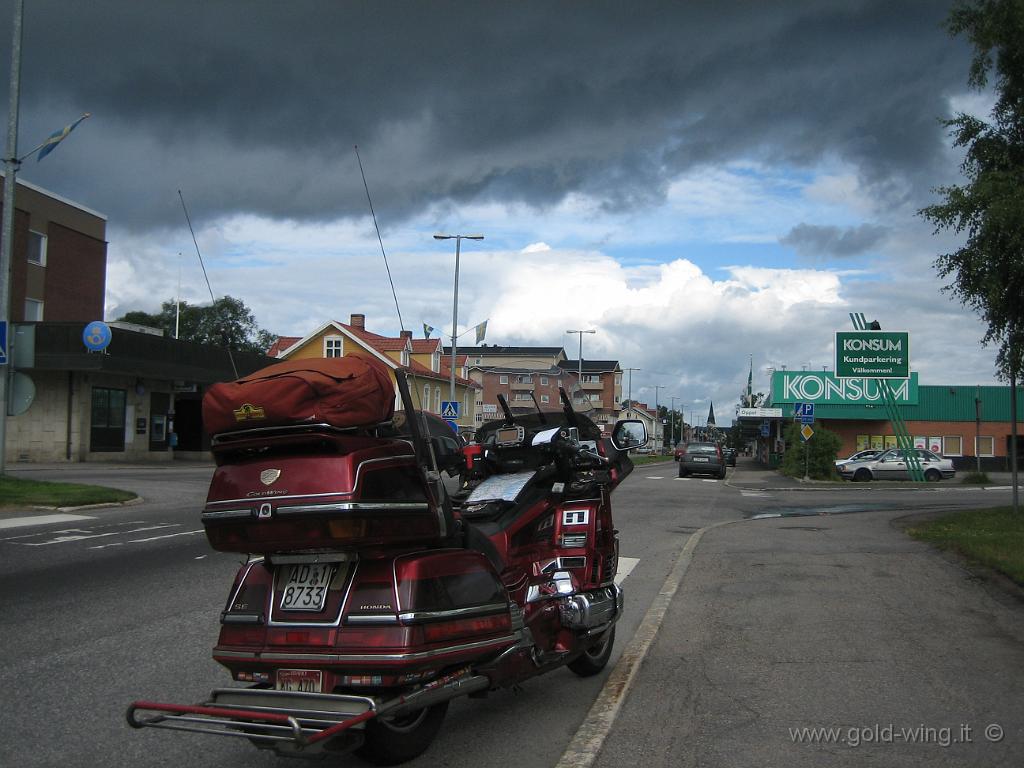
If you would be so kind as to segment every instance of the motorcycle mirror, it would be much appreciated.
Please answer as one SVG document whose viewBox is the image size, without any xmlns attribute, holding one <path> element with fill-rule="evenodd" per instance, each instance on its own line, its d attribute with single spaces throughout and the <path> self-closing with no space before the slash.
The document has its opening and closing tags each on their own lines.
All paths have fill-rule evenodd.
<svg viewBox="0 0 1024 768">
<path fill-rule="evenodd" d="M 640 420 L 622 420 L 616 424 L 611 437 L 611 442 L 616 449 L 621 451 L 633 448 L 641 447 L 647 443 L 648 437 L 645 424 Z"/>
</svg>

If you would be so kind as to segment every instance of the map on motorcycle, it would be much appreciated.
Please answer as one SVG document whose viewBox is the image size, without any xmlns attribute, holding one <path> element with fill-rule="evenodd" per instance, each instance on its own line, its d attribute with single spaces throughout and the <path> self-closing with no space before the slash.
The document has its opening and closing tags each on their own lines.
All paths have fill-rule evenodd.
<svg viewBox="0 0 1024 768">
<path fill-rule="evenodd" d="M 515 500 L 536 473 L 533 469 L 515 473 L 493 475 L 485 479 L 472 491 L 467 499 L 465 504 L 471 504 L 501 500 L 510 502 Z"/>
</svg>

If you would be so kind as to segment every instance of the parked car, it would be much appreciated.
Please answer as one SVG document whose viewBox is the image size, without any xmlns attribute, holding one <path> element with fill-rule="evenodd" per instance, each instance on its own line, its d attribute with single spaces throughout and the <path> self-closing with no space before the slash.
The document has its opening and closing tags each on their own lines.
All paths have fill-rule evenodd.
<svg viewBox="0 0 1024 768">
<path fill-rule="evenodd" d="M 887 480 L 910 480 L 910 469 L 903 449 L 891 449 L 875 457 L 864 460 L 846 463 L 839 470 L 843 478 L 854 481 Z M 944 478 L 949 479 L 955 476 L 952 460 L 943 458 L 925 449 L 913 449 L 918 457 L 926 480 L 930 482 L 937 482 Z"/>
<path fill-rule="evenodd" d="M 735 467 L 737 458 L 737 449 L 723 446 L 722 450 L 726 465 Z"/>
<path fill-rule="evenodd" d="M 679 458 L 678 477 L 686 477 L 692 474 L 710 474 L 722 479 L 726 474 L 726 466 L 721 447 L 717 444 L 712 442 L 690 442 L 682 446 L 683 451 Z"/>
<path fill-rule="evenodd" d="M 870 449 L 859 451 L 844 459 L 836 459 L 835 464 L 837 471 L 840 470 L 843 465 L 855 461 L 861 461 L 876 457 L 882 452 L 881 450 Z"/>
</svg>

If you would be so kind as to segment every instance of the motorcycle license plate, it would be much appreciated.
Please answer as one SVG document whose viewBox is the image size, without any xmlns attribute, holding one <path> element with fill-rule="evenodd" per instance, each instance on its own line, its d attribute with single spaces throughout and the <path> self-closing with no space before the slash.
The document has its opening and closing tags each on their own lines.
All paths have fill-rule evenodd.
<svg viewBox="0 0 1024 768">
<path fill-rule="evenodd" d="M 318 670 L 288 669 L 279 669 L 276 674 L 276 690 L 301 692 L 320 693 L 322 688 L 322 672 Z"/>
<path fill-rule="evenodd" d="M 302 611 L 319 612 L 323 610 L 328 592 L 328 588 L 336 568 L 333 564 L 299 564 L 290 566 L 287 578 L 281 591 L 280 609 L 288 611 Z"/>
<path fill-rule="evenodd" d="M 694 457 L 694 462 L 702 462 L 706 463 L 710 460 L 706 457 Z"/>
</svg>

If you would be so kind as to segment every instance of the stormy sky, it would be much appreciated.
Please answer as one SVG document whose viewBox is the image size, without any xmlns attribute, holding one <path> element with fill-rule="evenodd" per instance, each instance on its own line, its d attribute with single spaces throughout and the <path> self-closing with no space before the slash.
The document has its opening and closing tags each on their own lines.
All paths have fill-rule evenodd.
<svg viewBox="0 0 1024 768">
<path fill-rule="evenodd" d="M 153 310 L 178 292 L 191 303 L 209 300 L 177 191 L 185 198 L 215 292 L 242 298 L 268 331 L 301 337 L 325 321 L 364 312 L 370 330 L 396 335 L 400 326 L 354 149 L 358 144 L 405 326 L 419 333 L 424 322 L 450 333 L 454 263 L 453 243 L 433 241 L 434 232 L 485 234 L 484 242 L 464 243 L 460 265 L 459 332 L 488 319 L 488 344 L 558 346 L 575 359 L 579 341 L 565 329 L 596 328 L 584 341 L 584 358 L 616 359 L 633 373 L 633 398 L 675 402 L 703 417 L 712 398 L 720 421 L 729 419 L 753 357 L 755 389 L 767 391 L 767 368 L 832 367 L 833 331 L 850 328 L 849 311 L 863 312 L 889 330 L 908 330 L 921 383 L 968 384 L 992 381 L 994 352 L 979 345 L 985 328 L 942 289 L 931 262 L 958 242 L 933 231 L 915 212 L 936 200 L 935 187 L 960 181 L 959 160 L 940 121 L 963 109 L 986 116 L 992 97 L 966 89 L 970 48 L 944 31 L 947 3 L 853 0 L 794 2 L 337 2 L 25 0 L 19 151 L 23 153 L 85 111 L 93 114 L 45 161 L 26 160 L 20 177 L 108 216 L 107 320 L 134 309 Z M 0 2 L 0 40 L 9 41 L 13 2 Z"/>
</svg>

